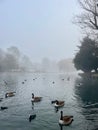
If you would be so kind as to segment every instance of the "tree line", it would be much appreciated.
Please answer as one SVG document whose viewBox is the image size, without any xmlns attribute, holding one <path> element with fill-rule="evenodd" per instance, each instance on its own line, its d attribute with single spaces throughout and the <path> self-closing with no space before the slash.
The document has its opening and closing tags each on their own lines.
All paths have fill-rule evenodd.
<svg viewBox="0 0 98 130">
<path fill-rule="evenodd" d="M 22 54 L 18 48 L 14 46 L 12 46 L 6 49 L 7 50 L 0 49 L 0 72 L 22 72 L 20 71 L 25 72 L 39 72 L 37 73 L 42 72 L 42 73 L 53 72 L 59 72 L 76 71 L 73 64 L 72 59 L 62 59 L 58 61 L 54 61 L 50 60 L 47 58 L 43 58 L 41 62 L 42 63 L 31 61 L 30 58 L 26 55 Z"/>
</svg>

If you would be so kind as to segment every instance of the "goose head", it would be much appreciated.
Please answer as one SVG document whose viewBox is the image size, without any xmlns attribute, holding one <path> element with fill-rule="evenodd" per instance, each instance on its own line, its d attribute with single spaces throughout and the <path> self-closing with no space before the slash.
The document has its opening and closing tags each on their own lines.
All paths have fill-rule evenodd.
<svg viewBox="0 0 98 130">
<path fill-rule="evenodd" d="M 51 104 L 56 103 L 57 100 L 53 100 L 52 102 L 51 100 Z"/>
<path fill-rule="evenodd" d="M 30 122 L 34 119 L 36 118 L 36 114 L 32 115 L 30 115 L 29 118 L 29 122 Z"/>
</svg>

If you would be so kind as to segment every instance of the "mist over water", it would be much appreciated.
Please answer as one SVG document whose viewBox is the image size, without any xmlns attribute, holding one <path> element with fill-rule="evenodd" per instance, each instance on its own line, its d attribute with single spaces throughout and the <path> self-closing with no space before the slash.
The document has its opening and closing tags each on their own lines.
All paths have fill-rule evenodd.
<svg viewBox="0 0 98 130">
<path fill-rule="evenodd" d="M 75 56 L 78 51 L 76 46 L 80 43 L 80 39 L 84 36 L 72 23 L 75 12 L 77 15 L 77 12 L 81 14 L 81 9 L 79 9 L 77 5 L 77 1 L 73 0 L 70 1 L 66 0 L 38 0 L 40 1 L 34 0 L 0 0 L 0 130 L 98 130 L 98 80 L 96 75 L 96 79 L 86 76 L 80 76 L 76 70 L 73 63 L 73 59 L 67 57 L 71 57 Z M 74 120 L 70 126 L 59 127 L 59 120 L 61 116 L 60 111 L 63 111 L 63 115 L 73 115 Z M 65 105 L 57 110 L 51 102 L 55 100 L 65 101 Z M 42 101 L 37 103 L 32 103 L 32 92 L 36 96 L 42 97 Z M 37 115 L 30 123 L 29 119 L 30 115 Z M 13 93 L 14 91 L 14 96 L 8 97 L 7 96 L 8 93 Z M 86 15 L 82 18 L 87 18 Z M 91 20 L 94 20 L 94 16 Z M 96 17 L 95 20 L 96 23 Z"/>
<path fill-rule="evenodd" d="M 38 62 L 34 63 L 36 62 L 31 60 L 33 59 L 31 59 L 26 55 L 22 54 L 18 48 L 14 46 L 7 48 L 5 51 L 1 49 L 0 50 L 0 72 L 13 71 L 24 71 L 22 72 L 27 71 L 36 72 L 40 73 L 39 72 L 66 72 L 66 71 L 68 72 L 75 71 L 74 65 L 73 64 L 73 60 L 71 59 L 65 59 L 57 61 L 50 60 L 49 58 L 43 58 L 41 62 Z"/>
</svg>

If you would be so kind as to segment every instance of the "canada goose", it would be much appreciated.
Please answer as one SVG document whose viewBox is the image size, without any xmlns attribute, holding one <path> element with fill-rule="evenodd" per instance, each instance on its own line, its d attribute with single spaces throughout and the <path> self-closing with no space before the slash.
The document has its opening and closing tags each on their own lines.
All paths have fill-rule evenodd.
<svg viewBox="0 0 98 130">
<path fill-rule="evenodd" d="M 56 100 L 54 105 L 56 108 L 64 106 L 64 101 L 60 101 Z"/>
<path fill-rule="evenodd" d="M 7 107 L 2 107 L 1 105 L 1 110 L 4 110 L 9 108 Z"/>
<path fill-rule="evenodd" d="M 32 122 L 30 121 L 36 118 L 36 114 L 32 115 L 30 115 L 29 118 L 29 122 Z"/>
<path fill-rule="evenodd" d="M 9 92 L 5 94 L 5 98 L 15 96 L 15 94 L 13 94 L 17 92 Z"/>
<path fill-rule="evenodd" d="M 63 116 L 63 111 L 61 111 L 61 116 L 59 120 L 59 125 L 66 125 L 66 126 L 71 124 L 73 120 L 73 116 Z"/>
<path fill-rule="evenodd" d="M 43 97 L 34 97 L 34 93 L 32 93 L 32 100 L 30 101 L 35 102 L 40 102 L 42 98 Z"/>
</svg>

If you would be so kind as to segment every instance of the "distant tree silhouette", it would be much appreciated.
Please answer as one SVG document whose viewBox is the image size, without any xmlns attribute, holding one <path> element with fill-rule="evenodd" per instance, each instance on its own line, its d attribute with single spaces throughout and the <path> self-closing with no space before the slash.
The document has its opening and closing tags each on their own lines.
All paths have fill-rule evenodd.
<svg viewBox="0 0 98 130">
<path fill-rule="evenodd" d="M 21 54 L 21 53 L 17 47 L 13 46 L 8 48 L 6 49 L 8 50 L 4 51 L 1 49 L 0 50 L 0 72 L 3 71 L 20 71 L 18 70 L 23 71 L 24 70 L 25 71 L 32 68 L 32 63 L 29 58 L 28 56 Z"/>
</svg>

